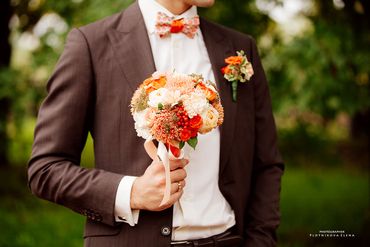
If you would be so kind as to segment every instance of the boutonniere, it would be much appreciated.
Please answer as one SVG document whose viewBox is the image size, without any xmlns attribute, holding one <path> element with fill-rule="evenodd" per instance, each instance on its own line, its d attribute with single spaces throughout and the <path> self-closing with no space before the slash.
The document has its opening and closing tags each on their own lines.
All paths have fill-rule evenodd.
<svg viewBox="0 0 370 247">
<path fill-rule="evenodd" d="M 239 51 L 237 51 L 237 56 L 231 56 L 226 58 L 225 60 L 226 66 L 221 69 L 225 79 L 231 82 L 232 92 L 232 98 L 234 102 L 236 102 L 237 96 L 237 90 L 238 82 L 240 82 L 245 83 L 245 82 L 250 80 L 250 79 L 254 73 L 252 65 L 248 60 L 243 50 Z"/>
</svg>

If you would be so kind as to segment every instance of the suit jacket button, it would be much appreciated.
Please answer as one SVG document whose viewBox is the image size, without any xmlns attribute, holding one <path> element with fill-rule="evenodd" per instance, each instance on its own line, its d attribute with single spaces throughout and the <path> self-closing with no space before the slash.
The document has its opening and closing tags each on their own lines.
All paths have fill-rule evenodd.
<svg viewBox="0 0 370 247">
<path fill-rule="evenodd" d="M 161 234 L 164 236 L 169 236 L 171 233 L 171 229 L 167 226 L 165 226 L 161 228 Z"/>
</svg>

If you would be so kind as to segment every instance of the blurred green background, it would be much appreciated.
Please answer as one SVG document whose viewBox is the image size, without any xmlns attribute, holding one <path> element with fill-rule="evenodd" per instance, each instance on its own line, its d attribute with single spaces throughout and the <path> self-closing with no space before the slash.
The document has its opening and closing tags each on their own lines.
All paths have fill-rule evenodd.
<svg viewBox="0 0 370 247">
<path fill-rule="evenodd" d="M 200 14 L 210 19 L 254 36 L 258 43 L 270 84 L 274 112 L 278 128 L 280 145 L 286 164 L 286 170 L 282 183 L 281 202 L 282 222 L 278 232 L 279 246 L 293 247 L 308 246 L 370 246 L 369 178 L 370 128 L 370 84 L 369 80 L 370 48 L 370 0 L 217 0 L 215 6 L 210 9 L 201 9 Z M 80 26 L 120 11 L 133 1 L 123 0 L 71 0 L 57 1 L 35 0 L 1 0 L 0 5 L 0 216 L 0 246 L 82 246 L 83 217 L 59 206 L 37 199 L 30 194 L 26 181 L 26 164 L 30 154 L 37 110 L 46 93 L 45 85 L 62 50 L 67 32 L 74 26 Z M 321 230 L 342 230 L 356 236 L 348 238 L 314 238 L 309 236 Z M 91 139 L 89 138 L 82 159 L 82 166 L 92 167 L 94 162 Z"/>
</svg>

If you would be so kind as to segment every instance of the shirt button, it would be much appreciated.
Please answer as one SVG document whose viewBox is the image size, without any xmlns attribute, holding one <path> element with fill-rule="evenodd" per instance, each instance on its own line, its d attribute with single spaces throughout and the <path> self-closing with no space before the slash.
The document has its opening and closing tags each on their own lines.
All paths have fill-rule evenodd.
<svg viewBox="0 0 370 247">
<path fill-rule="evenodd" d="M 169 227 L 167 226 L 165 226 L 161 228 L 161 234 L 164 236 L 169 236 L 171 233 L 171 231 Z"/>
</svg>

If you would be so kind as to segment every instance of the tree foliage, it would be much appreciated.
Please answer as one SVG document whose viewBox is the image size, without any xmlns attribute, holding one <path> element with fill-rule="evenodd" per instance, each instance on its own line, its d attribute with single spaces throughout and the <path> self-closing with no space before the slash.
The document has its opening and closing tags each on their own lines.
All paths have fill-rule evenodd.
<svg viewBox="0 0 370 247">
<path fill-rule="evenodd" d="M 370 49 L 368 45 L 370 40 L 369 1 L 343 1 L 344 7 L 337 9 L 332 1 L 315 1 L 314 10 L 308 17 L 311 21 L 312 27 L 304 33 L 287 42 L 274 43 L 266 55 L 265 60 L 269 74 L 276 106 L 280 110 L 295 108 L 301 111 L 311 111 L 320 115 L 324 121 L 333 119 L 340 113 L 345 112 L 352 116 L 357 112 L 369 110 L 370 104 L 370 86 L 369 77 Z"/>
</svg>

